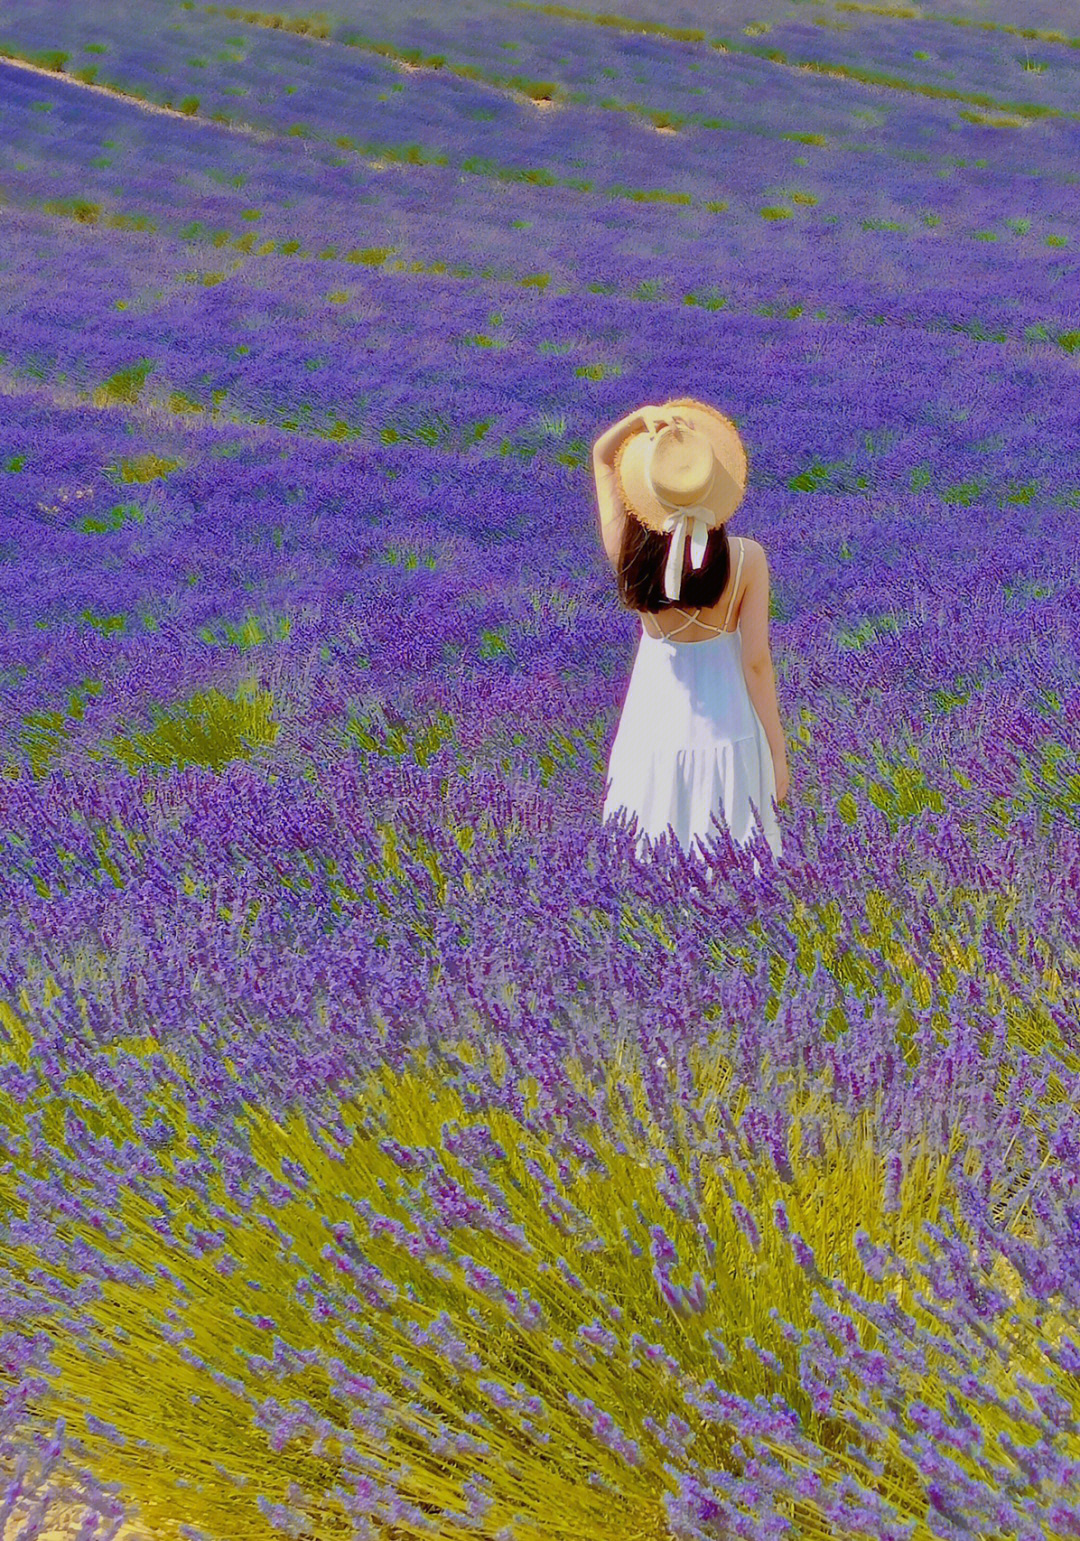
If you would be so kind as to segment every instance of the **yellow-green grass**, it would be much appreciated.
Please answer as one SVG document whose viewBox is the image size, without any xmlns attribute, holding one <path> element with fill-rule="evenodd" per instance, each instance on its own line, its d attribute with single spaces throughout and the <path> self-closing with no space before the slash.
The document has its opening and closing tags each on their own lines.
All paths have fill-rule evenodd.
<svg viewBox="0 0 1080 1541">
<path fill-rule="evenodd" d="M 294 1194 L 280 1207 L 258 1198 L 246 1217 L 217 1179 L 208 1194 L 230 1217 L 217 1220 L 174 1171 L 194 1128 L 174 1091 L 157 1091 L 142 1123 L 89 1073 L 67 1076 L 56 1096 L 0 1097 L 6 1144 L 39 1112 L 49 1148 L 66 1155 L 68 1109 L 98 1137 L 140 1142 L 147 1125 L 163 1115 L 178 1135 L 142 1194 L 123 1184 L 108 1211 L 115 1233 L 61 1221 L 58 1231 L 142 1268 L 150 1284 L 103 1280 L 101 1298 L 87 1305 L 91 1342 L 58 1332 L 49 1394 L 29 1410 L 32 1426 L 52 1426 L 61 1414 L 99 1477 L 118 1484 L 152 1536 L 176 1536 L 182 1520 L 234 1541 L 267 1534 L 254 1493 L 287 1503 L 290 1482 L 312 1495 L 328 1495 L 340 1446 L 333 1438 L 319 1455 L 307 1433 L 276 1453 L 244 1403 L 187 1360 L 163 1332 L 172 1309 L 189 1351 L 260 1395 L 303 1399 L 342 1423 L 349 1415 L 322 1365 L 268 1378 L 236 1352 L 270 1356 L 275 1334 L 300 1349 L 321 1348 L 408 1405 L 418 1399 L 391 1358 L 396 1351 L 421 1374 L 422 1425 L 463 1428 L 462 1415 L 479 1408 L 491 1419 L 483 1471 L 492 1481 L 498 1516 L 524 1541 L 566 1536 L 662 1541 L 666 1454 L 641 1421 L 676 1414 L 697 1431 L 696 1460 L 732 1471 L 744 1455 L 723 1426 L 706 1422 L 682 1400 L 682 1388 L 718 1373 L 714 1337 L 731 1356 L 724 1389 L 749 1398 L 779 1392 L 797 1410 L 828 1471 L 867 1474 L 843 1450 L 852 1433 L 843 1418 L 819 1418 L 800 1387 L 797 1355 L 768 1313 L 808 1329 L 814 1288 L 843 1310 L 830 1284 L 811 1281 L 771 1222 L 778 1199 L 829 1281 L 835 1275 L 871 1302 L 891 1297 L 926 1327 L 935 1321 L 903 1280 L 874 1281 L 864 1272 L 852 1239 L 858 1226 L 916 1267 L 922 1224 L 956 1208 L 951 1166 L 978 1174 L 957 1130 L 945 1156 L 923 1146 L 908 1153 L 898 1209 L 887 1214 L 873 1117 L 850 1118 L 831 1098 L 828 1082 L 811 1087 L 802 1073 L 784 1075 L 793 1115 L 790 1181 L 749 1152 L 737 1129 L 749 1098 L 745 1087 L 731 1099 L 732 1063 L 720 1043 L 689 1054 L 699 1125 L 675 1102 L 675 1139 L 668 1140 L 651 1112 L 635 1051 L 619 1049 L 597 1091 L 611 1109 L 618 1140 L 590 1131 L 585 1137 L 604 1171 L 572 1159 L 564 1182 L 548 1141 L 502 1110 L 471 1114 L 446 1076 L 417 1060 L 401 1077 L 384 1067 L 341 1101 L 341 1118 L 351 1133 L 337 1161 L 320 1148 L 301 1114 L 280 1125 L 256 1105 L 244 1110 L 253 1155 Z M 478 1228 L 454 1231 L 454 1259 L 415 1259 L 388 1235 L 372 1236 L 345 1195 L 408 1225 L 409 1175 L 379 1148 L 381 1139 L 434 1152 L 450 1178 L 483 1205 L 482 1188 L 442 1143 L 446 1125 L 486 1123 L 506 1158 L 491 1171 L 526 1245 Z M 326 1293 L 345 1314 L 356 1285 L 338 1290 L 322 1254 L 332 1225 L 352 1221 L 354 1241 L 398 1291 L 391 1310 L 362 1309 L 345 1348 L 328 1323 L 315 1323 L 294 1288 L 301 1276 L 323 1276 Z M 356 1442 L 389 1473 L 400 1455 L 413 1466 L 398 1490 L 419 1504 L 465 1509 L 462 1487 L 479 1463 L 427 1454 L 422 1436 L 402 1429 Z M 1016 1293 L 1017 1311 L 995 1325 L 1008 1339 L 1007 1359 L 989 1358 L 983 1383 L 1005 1397 L 1021 1374 L 1047 1379 L 1039 1338 L 1061 1334 L 1060 1315 L 1023 1299 L 1011 1267 L 997 1257 L 989 1278 Z M 677 1285 L 689 1287 L 696 1270 L 706 1282 L 707 1310 L 678 1315 L 665 1304 L 652 1277 L 649 1226 L 664 1226 L 678 1250 Z M 489 1269 L 522 1300 L 540 1301 L 551 1326 L 532 1333 L 464 1278 L 459 1256 Z M 477 1383 L 487 1377 L 544 1398 L 550 1443 L 540 1447 L 523 1431 L 519 1414 L 500 1414 Z M 565 1398 L 572 1391 L 610 1413 L 646 1456 L 634 1470 L 601 1446 Z M 484 1369 L 451 1371 L 439 1353 L 416 1349 L 398 1323 L 429 1328 L 442 1310 Z M 918 1473 L 896 1448 L 876 1449 L 887 1470 L 875 1484 L 911 1518 L 922 1511 Z M 674 1213 L 660 1193 L 668 1163 L 689 1180 L 691 1158 L 701 1167 L 702 1228 Z M 210 1255 L 164 1243 L 148 1222 L 159 1211 L 150 1196 L 167 1204 L 181 1233 L 185 1222 L 223 1235 Z M 0 1009 L 12 1060 L 29 1065 L 28 996 Z M 311 1536 L 343 1538 L 352 1532 L 340 1504 L 325 1496 L 309 1514 Z M 102 1052 L 160 1056 L 183 1075 L 183 1059 L 150 1040 L 129 1039 Z M 598 1318 L 619 1344 L 610 1358 L 575 1337 Z M 559 1220 L 525 1161 L 532 1160 L 573 1207 Z M 677 1369 L 632 1357 L 633 1331 L 673 1356 Z M 25 1152 L 0 1180 L 5 1210 L 26 1214 L 16 1193 Z M 942 1397 L 931 1352 L 926 1373 L 907 1390 L 935 1407 Z M 994 1411 L 984 1423 L 989 1453 L 1002 1427 L 1023 1443 L 1023 1430 Z M 734 1198 L 753 1215 L 761 1240 L 756 1251 L 731 1210 Z M 126 1449 L 86 1428 L 86 1411 L 125 1434 Z M 8 1256 L 17 1274 L 42 1266 L 33 1249 L 14 1246 Z M 725 1138 L 739 1161 L 698 1154 L 704 1138 Z M 800 1135 L 810 1119 L 824 1132 L 820 1154 L 810 1154 Z M 744 1345 L 748 1335 L 782 1362 L 778 1376 Z M 307 1195 L 280 1166 L 285 1155 L 309 1174 Z M 493 1043 L 486 1060 L 497 1081 L 507 1072 L 505 1054 Z M 212 1266 L 227 1251 L 241 1264 L 228 1278 Z M 467 1063 L 480 1057 L 469 1042 L 445 1046 Z M 566 1075 L 587 1090 L 583 1065 L 571 1056 Z M 860 1344 L 872 1350 L 877 1330 L 861 1318 Z M 813 1512 L 793 1504 L 791 1516 L 813 1531 Z M 993 1179 L 1000 1193 L 1020 1178 L 1004 1170 Z M 619 1085 L 631 1091 L 633 1118 L 620 1106 Z M 183 1290 L 156 1272 L 163 1263 L 183 1281 Z M 535 1106 L 536 1084 L 522 1088 L 527 1112 Z M 363 1348 L 362 1321 L 374 1323 L 376 1336 Z M 560 1272 L 561 1258 L 582 1283 L 577 1289 Z M 1020 1216 L 1014 1233 L 1031 1238 Z"/>
</svg>

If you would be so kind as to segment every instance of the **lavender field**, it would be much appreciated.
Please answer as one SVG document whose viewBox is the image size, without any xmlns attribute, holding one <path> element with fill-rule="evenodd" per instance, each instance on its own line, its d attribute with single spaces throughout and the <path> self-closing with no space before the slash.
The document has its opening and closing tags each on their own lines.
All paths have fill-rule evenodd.
<svg viewBox="0 0 1080 1541">
<path fill-rule="evenodd" d="M 0 1536 L 88 1541 L 678 1541 L 1080 1537 L 1080 18 L 1063 3 L 955 0 L 943 11 L 827 0 L 636 1 L 613 12 L 514 0 L 354 0 L 268 12 L 183 0 L 3 0 L 0 43 Z M 718 828 L 703 862 L 666 839 L 640 857 L 629 821 L 600 824 L 607 761 L 640 632 L 601 546 L 590 446 L 621 415 L 677 395 L 703 398 L 737 422 L 751 470 L 731 531 L 760 540 L 771 568 L 771 644 L 791 774 L 780 862 Z"/>
</svg>

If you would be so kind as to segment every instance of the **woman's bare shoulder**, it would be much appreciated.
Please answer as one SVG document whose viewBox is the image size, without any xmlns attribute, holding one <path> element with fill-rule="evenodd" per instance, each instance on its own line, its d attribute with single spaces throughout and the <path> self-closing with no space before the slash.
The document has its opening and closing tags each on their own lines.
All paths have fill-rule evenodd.
<svg viewBox="0 0 1080 1541">
<path fill-rule="evenodd" d="M 765 564 L 765 551 L 761 544 L 753 538 L 746 536 L 740 536 L 744 549 L 744 566 L 748 573 L 759 571 Z"/>
<path fill-rule="evenodd" d="M 743 536 L 744 547 L 742 569 L 742 580 L 740 584 L 740 611 L 744 596 L 762 587 L 768 588 L 768 569 L 765 551 L 762 545 L 752 538 Z"/>
</svg>

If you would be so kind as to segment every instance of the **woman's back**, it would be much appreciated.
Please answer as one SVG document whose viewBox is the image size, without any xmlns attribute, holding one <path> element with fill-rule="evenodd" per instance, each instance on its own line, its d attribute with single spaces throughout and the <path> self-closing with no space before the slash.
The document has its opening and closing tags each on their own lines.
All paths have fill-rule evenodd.
<svg viewBox="0 0 1080 1541">
<path fill-rule="evenodd" d="M 757 542 L 747 537 L 735 537 L 731 544 L 733 557 L 725 587 L 715 604 L 688 611 L 681 607 L 674 607 L 657 612 L 642 612 L 642 625 L 650 636 L 672 636 L 674 640 L 691 642 L 713 636 L 718 628 L 733 632 L 739 629 L 740 613 L 751 582 L 751 573 L 756 567 L 756 556 L 761 549 Z"/>
</svg>

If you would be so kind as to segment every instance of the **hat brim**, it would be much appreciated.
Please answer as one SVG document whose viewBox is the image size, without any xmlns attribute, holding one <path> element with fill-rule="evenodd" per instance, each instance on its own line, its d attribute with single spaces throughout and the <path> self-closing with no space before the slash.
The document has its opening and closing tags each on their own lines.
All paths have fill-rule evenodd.
<svg viewBox="0 0 1080 1541">
<path fill-rule="evenodd" d="M 691 398 L 679 398 L 665 403 L 661 411 L 666 412 L 677 407 L 689 426 L 709 439 L 717 464 L 717 471 L 710 489 L 701 504 L 713 514 L 710 529 L 725 524 L 737 508 L 745 493 L 748 466 L 744 446 L 734 423 L 715 408 Z M 618 493 L 628 512 L 656 533 L 661 533 L 671 512 L 651 493 L 645 473 L 649 439 L 648 430 L 634 430 L 618 447 L 613 463 Z"/>
</svg>

